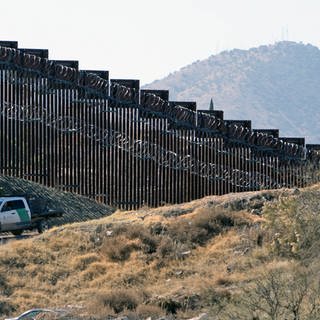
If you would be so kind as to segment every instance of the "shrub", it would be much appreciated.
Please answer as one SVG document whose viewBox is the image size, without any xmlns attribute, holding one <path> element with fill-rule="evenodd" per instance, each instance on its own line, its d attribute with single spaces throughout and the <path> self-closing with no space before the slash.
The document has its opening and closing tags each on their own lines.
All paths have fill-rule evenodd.
<svg viewBox="0 0 320 320">
<path fill-rule="evenodd" d="M 73 267 L 78 270 L 84 270 L 91 264 L 100 260 L 99 256 L 95 253 L 89 253 L 87 254 L 75 257 L 72 262 Z"/>
<path fill-rule="evenodd" d="M 310 197 L 310 195 L 302 193 L 298 198 L 286 198 L 282 199 L 277 203 L 267 206 L 264 211 L 264 216 L 266 219 L 266 223 L 265 227 L 269 240 L 272 244 L 270 249 L 277 255 L 285 257 L 291 257 L 304 260 L 315 256 L 319 256 L 318 249 L 320 242 L 320 224 L 319 205 L 318 196 Z"/>
<path fill-rule="evenodd" d="M 11 295 L 12 291 L 11 287 L 8 285 L 7 281 L 4 276 L 0 274 L 0 294 L 3 295 L 7 296 Z"/>
<path fill-rule="evenodd" d="M 19 269 L 24 269 L 26 265 L 26 263 L 24 262 L 22 257 L 17 255 L 2 255 L 0 259 L 0 265 L 4 265 L 9 268 L 12 269 L 14 268 Z"/>
<path fill-rule="evenodd" d="M 141 296 L 135 290 L 131 289 L 113 289 L 115 290 L 105 292 L 99 294 L 97 298 L 98 306 L 111 308 L 115 313 L 119 313 L 125 310 L 135 310 L 141 301 Z"/>
<path fill-rule="evenodd" d="M 122 262 L 128 260 L 130 256 L 132 251 L 135 250 L 139 249 L 139 247 L 136 242 L 128 241 L 127 237 L 121 236 L 116 236 L 118 237 L 107 238 L 105 239 L 101 248 L 101 252 L 105 254 L 109 257 L 110 260 L 117 262 Z"/>
<path fill-rule="evenodd" d="M 106 265 L 100 262 L 93 262 L 86 270 L 82 272 L 81 277 L 85 280 L 91 281 L 95 278 L 101 275 L 106 273 L 107 269 Z"/>
<path fill-rule="evenodd" d="M 141 225 L 133 225 L 127 232 L 129 239 L 140 239 L 143 245 L 141 249 L 144 253 L 149 254 L 156 252 L 158 244 L 158 240 L 157 237 L 151 234 L 150 230 L 145 227 Z"/>
<path fill-rule="evenodd" d="M 145 272 L 140 271 L 138 272 L 130 271 L 132 272 L 125 272 L 123 273 L 113 281 L 115 286 L 119 287 L 134 287 L 140 285 L 144 283 L 146 279 L 146 275 Z"/>
<path fill-rule="evenodd" d="M 176 314 L 179 309 L 181 309 L 182 306 L 180 302 L 169 297 L 164 299 L 159 303 L 160 307 L 166 311 L 166 313 L 175 314 Z"/>
<path fill-rule="evenodd" d="M 228 286 L 232 285 L 232 281 L 226 277 L 220 276 L 220 278 L 219 276 L 217 280 L 216 278 L 216 284 L 219 286 Z"/>
<path fill-rule="evenodd" d="M 151 234 L 156 235 L 161 235 L 165 234 L 167 230 L 167 226 L 162 224 L 161 222 L 158 222 L 154 224 L 151 227 Z"/>
<path fill-rule="evenodd" d="M 211 287 L 213 286 L 209 286 L 205 288 L 201 294 L 202 298 L 202 300 L 206 305 L 211 306 L 223 308 L 226 304 L 231 299 L 231 295 L 230 291 L 226 289 L 217 288 Z"/>
<path fill-rule="evenodd" d="M 237 215 L 230 213 L 232 212 L 221 210 L 219 211 L 215 209 L 202 209 L 197 211 L 197 214 L 193 217 L 189 219 L 186 219 L 175 224 L 171 224 L 168 228 L 168 233 L 172 239 L 176 240 L 183 243 L 191 245 L 196 245 L 198 244 L 203 245 L 209 240 L 213 237 L 225 230 L 237 224 L 244 223 L 244 221 Z M 237 223 L 235 220 L 236 217 Z"/>
<path fill-rule="evenodd" d="M 182 243 L 172 239 L 168 236 L 166 236 L 162 238 L 157 251 L 158 257 L 160 258 L 160 262 L 158 263 L 158 267 L 162 267 L 164 266 L 166 261 L 175 260 L 181 260 L 185 258 L 184 252 L 189 250 L 188 249 L 186 245 Z"/>
<path fill-rule="evenodd" d="M 164 237 L 163 239 L 162 237 L 160 244 L 158 248 L 158 252 L 161 259 L 171 256 L 173 256 L 172 255 L 174 251 L 174 244 L 173 240 L 169 237 Z"/>
<path fill-rule="evenodd" d="M 163 314 L 163 310 L 158 306 L 147 304 L 141 304 L 137 307 L 136 312 L 137 316 L 138 314 L 138 319 L 146 319 L 150 317 L 152 319 L 157 319 Z"/>
<path fill-rule="evenodd" d="M 8 315 L 13 313 L 16 309 L 16 308 L 10 301 L 1 299 L 0 302 L 0 315 Z"/>
<path fill-rule="evenodd" d="M 250 285 L 242 288 L 242 292 L 232 304 L 225 309 L 229 315 L 228 319 L 314 319 L 319 319 L 320 310 L 319 306 L 320 298 L 319 275 L 314 274 L 310 269 L 293 266 L 293 268 L 277 268 L 263 274 Z"/>
</svg>

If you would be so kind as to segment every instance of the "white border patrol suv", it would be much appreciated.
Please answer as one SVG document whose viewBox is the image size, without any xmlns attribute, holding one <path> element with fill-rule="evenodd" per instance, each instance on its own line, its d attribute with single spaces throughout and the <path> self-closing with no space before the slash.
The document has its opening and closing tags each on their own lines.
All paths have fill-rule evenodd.
<svg viewBox="0 0 320 320">
<path fill-rule="evenodd" d="M 0 199 L 0 231 L 3 232 L 10 231 L 14 234 L 17 235 L 21 234 L 24 229 L 28 229 L 31 225 L 31 212 L 28 204 L 25 198 L 21 197 L 4 197 Z"/>
</svg>

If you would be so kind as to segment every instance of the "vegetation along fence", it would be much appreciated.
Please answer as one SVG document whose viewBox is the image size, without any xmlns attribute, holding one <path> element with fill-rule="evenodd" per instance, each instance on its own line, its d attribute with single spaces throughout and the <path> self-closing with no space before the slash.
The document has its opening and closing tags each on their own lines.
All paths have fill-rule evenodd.
<svg viewBox="0 0 320 320">
<path fill-rule="evenodd" d="M 19 177 L 49 186 L 85 195 L 110 205 L 125 209 L 185 202 L 208 195 L 284 187 L 301 187 L 318 181 L 317 171 L 319 164 L 320 145 L 305 145 L 304 138 L 291 138 L 279 137 L 279 130 L 251 129 L 251 121 L 235 120 L 224 120 L 222 111 L 196 110 L 196 102 L 169 101 L 169 92 L 165 90 L 140 90 L 138 80 L 109 79 L 109 71 L 78 70 L 78 61 L 48 60 L 48 50 L 19 48 L 16 41 L 0 41 L 0 174 Z"/>
</svg>

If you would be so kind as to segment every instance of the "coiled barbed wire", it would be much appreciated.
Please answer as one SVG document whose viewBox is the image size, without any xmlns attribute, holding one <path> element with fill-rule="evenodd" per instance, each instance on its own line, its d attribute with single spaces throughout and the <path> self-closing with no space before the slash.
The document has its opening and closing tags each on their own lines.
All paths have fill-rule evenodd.
<svg viewBox="0 0 320 320">
<path fill-rule="evenodd" d="M 256 133 L 243 126 L 233 125 L 235 124 L 228 125 L 222 120 L 208 114 L 196 112 L 178 105 L 174 106 L 169 106 L 168 102 L 153 93 L 146 93 L 141 96 L 141 103 L 139 106 L 136 100 L 138 93 L 136 89 L 127 87 L 113 81 L 109 86 L 109 81 L 92 72 L 78 71 L 77 69 L 68 67 L 47 59 L 23 52 L 18 49 L 9 48 L 0 46 L 0 63 L 11 67 L 30 72 L 33 71 L 46 78 L 56 80 L 73 86 L 77 89 L 91 90 L 95 94 L 106 99 L 114 99 L 117 104 L 133 103 L 143 111 L 152 112 L 157 116 L 166 118 L 176 123 L 178 127 L 183 128 L 199 129 L 205 131 L 210 131 L 223 134 L 239 143 L 244 143 L 258 148 L 261 147 L 266 151 L 270 151 L 277 152 L 279 156 L 285 157 L 304 158 L 305 152 L 303 147 L 295 144 L 289 143 L 264 133 Z M 110 86 L 110 96 L 107 94 Z"/>
<path fill-rule="evenodd" d="M 7 102 L 3 102 L 0 111 L 0 115 L 10 120 L 25 122 L 38 122 L 59 131 L 63 133 L 79 133 L 97 143 L 103 148 L 113 147 L 127 152 L 134 157 L 144 160 L 151 160 L 155 162 L 160 166 L 171 169 L 187 171 L 200 177 L 212 180 L 221 180 L 235 186 L 245 189 L 249 189 L 256 185 L 257 181 L 261 181 L 260 186 L 262 186 L 264 181 L 270 181 L 273 179 L 266 174 L 255 171 L 249 173 L 243 170 L 232 168 L 230 166 L 204 162 L 196 159 L 187 154 L 183 155 L 177 153 L 166 149 L 159 145 L 151 142 L 132 138 L 124 133 L 113 129 L 103 129 L 93 124 L 89 124 L 82 120 L 69 116 L 55 116 L 44 108 L 38 108 L 35 106 L 24 106 Z M 277 187 L 277 183 L 273 182 L 270 187 Z"/>
<path fill-rule="evenodd" d="M 92 72 L 87 72 L 64 66 L 56 62 L 23 53 L 16 49 L 0 47 L 0 63 L 13 68 L 16 73 L 10 73 L 4 79 L 9 79 L 13 76 L 11 80 L 14 85 L 20 85 L 19 77 L 34 72 L 33 77 L 40 77 L 41 86 L 32 86 L 33 94 L 42 91 L 46 93 L 53 93 L 57 90 L 71 90 L 75 92 L 85 91 L 94 97 L 108 100 L 120 106 L 127 104 L 132 105 L 144 114 L 166 119 L 179 128 L 197 130 L 201 132 L 215 135 L 220 133 L 226 141 L 230 141 L 231 149 L 234 142 L 265 152 L 275 152 L 275 156 L 287 159 L 303 159 L 304 152 L 303 147 L 282 140 L 263 133 L 254 132 L 241 125 L 233 124 L 228 125 L 225 121 L 208 114 L 194 111 L 179 105 L 169 107 L 169 103 L 153 93 L 146 93 L 141 96 L 140 105 L 137 101 L 139 93 L 136 89 L 127 87 L 115 82 L 111 82 Z M 31 122 L 42 121 L 48 126 L 65 133 L 81 133 L 105 147 L 112 146 L 125 150 L 125 146 L 130 146 L 130 141 L 119 132 L 114 130 L 109 134 L 92 124 L 87 124 L 82 121 L 71 116 L 54 114 L 36 107 L 27 105 L 21 106 L 11 104 L 8 108 L 7 116 L 14 120 Z M 214 164 L 208 164 L 213 166 L 208 168 L 206 164 L 197 166 L 188 155 L 178 155 L 168 149 L 163 153 L 154 152 L 158 149 L 147 141 L 134 140 L 133 147 L 128 150 L 141 159 L 152 159 L 162 165 L 168 165 L 175 169 L 188 168 L 185 170 L 196 167 L 195 174 L 205 177 L 214 177 L 211 171 L 219 174 L 218 178 L 227 181 L 231 179 L 233 184 L 239 185 L 236 181 L 244 179 L 249 184 L 254 183 L 248 177 L 252 176 L 261 181 L 268 181 L 269 177 L 253 171 L 251 175 L 246 172 L 225 166 L 218 167 Z M 207 141 L 191 141 L 198 144 L 210 146 Z M 269 166 L 267 164 L 256 159 L 252 160 L 258 165 Z M 42 87 L 43 79 L 46 79 L 47 89 Z M 227 154 L 226 150 L 217 150 L 222 154 Z M 310 151 L 315 159 L 318 154 Z M 87 103 L 86 96 L 82 101 Z M 30 81 L 39 81 L 34 78 Z M 23 84 L 28 86 L 28 81 Z M 162 154 L 166 156 L 158 156 Z"/>
</svg>

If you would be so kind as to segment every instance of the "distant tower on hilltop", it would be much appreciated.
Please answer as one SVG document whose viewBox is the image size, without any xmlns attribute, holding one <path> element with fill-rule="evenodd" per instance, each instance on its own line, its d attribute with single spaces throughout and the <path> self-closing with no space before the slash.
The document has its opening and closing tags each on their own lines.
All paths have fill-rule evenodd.
<svg viewBox="0 0 320 320">
<path fill-rule="evenodd" d="M 214 110 L 214 105 L 213 100 L 211 97 L 209 108 L 209 110 Z"/>
</svg>

